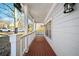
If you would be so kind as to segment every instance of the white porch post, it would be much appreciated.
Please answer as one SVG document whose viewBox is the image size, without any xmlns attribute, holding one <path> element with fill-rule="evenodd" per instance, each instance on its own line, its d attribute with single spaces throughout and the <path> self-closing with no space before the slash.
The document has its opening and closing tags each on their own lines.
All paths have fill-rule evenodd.
<svg viewBox="0 0 79 59">
<path fill-rule="evenodd" d="M 11 56 L 16 56 L 16 34 L 12 34 L 11 36 L 10 34 L 10 38 L 11 48 Z"/>
<path fill-rule="evenodd" d="M 27 5 L 23 5 L 24 15 L 24 31 L 26 35 L 28 32 L 28 18 L 27 17 L 28 13 L 28 9 Z M 28 49 L 28 37 L 23 38 L 25 39 L 25 40 L 24 44 L 25 42 L 25 47 L 24 52 L 26 50 L 27 53 Z"/>
</svg>

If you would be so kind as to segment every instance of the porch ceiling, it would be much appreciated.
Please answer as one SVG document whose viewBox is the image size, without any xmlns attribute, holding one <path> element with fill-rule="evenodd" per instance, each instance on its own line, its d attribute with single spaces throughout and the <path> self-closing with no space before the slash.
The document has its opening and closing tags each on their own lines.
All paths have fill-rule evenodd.
<svg viewBox="0 0 79 59">
<path fill-rule="evenodd" d="M 32 17 L 36 23 L 43 23 L 45 18 L 47 15 L 52 5 L 52 3 L 27 3 L 29 11 L 29 13 Z"/>
</svg>

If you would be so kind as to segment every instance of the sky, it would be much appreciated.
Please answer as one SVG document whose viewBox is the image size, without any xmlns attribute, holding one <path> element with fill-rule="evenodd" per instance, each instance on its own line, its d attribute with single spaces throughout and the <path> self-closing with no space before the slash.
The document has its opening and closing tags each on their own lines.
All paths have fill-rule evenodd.
<svg viewBox="0 0 79 59">
<path fill-rule="evenodd" d="M 5 3 L 5 4 L 0 3 L 0 21 L 6 21 L 10 23 L 14 22 L 14 18 L 12 18 L 13 15 L 12 15 L 12 12 L 11 9 L 14 9 L 14 7 L 12 3 Z M 8 5 L 8 6 L 5 6 Z M 9 15 L 9 16 L 6 15 Z M 5 5 L 5 4 L 7 4 Z M 8 6 L 10 6 L 8 7 Z M 9 8 L 9 7 L 11 7 Z M 10 8 L 12 8 L 10 9 Z M 9 17 L 10 16 L 10 17 Z"/>
</svg>

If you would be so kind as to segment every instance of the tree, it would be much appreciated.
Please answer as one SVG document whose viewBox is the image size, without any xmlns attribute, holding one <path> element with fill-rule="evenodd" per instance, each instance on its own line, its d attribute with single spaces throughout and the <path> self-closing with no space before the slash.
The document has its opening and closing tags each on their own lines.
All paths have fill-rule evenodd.
<svg viewBox="0 0 79 59">
<path fill-rule="evenodd" d="M 0 14 L 0 18 L 5 16 L 11 18 L 15 19 L 14 20 L 14 27 L 16 31 L 16 25 L 15 12 L 15 8 L 17 8 L 21 13 L 21 7 L 20 3 L 0 3 L 0 13 L 4 15 L 3 16 L 1 15 Z"/>
</svg>

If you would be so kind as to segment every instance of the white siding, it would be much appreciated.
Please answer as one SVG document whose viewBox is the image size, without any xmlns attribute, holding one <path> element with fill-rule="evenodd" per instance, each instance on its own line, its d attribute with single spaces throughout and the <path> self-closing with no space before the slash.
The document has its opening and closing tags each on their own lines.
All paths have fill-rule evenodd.
<svg viewBox="0 0 79 59">
<path fill-rule="evenodd" d="M 52 32 L 51 36 L 52 34 L 52 39 L 50 41 L 52 42 L 49 43 L 52 47 L 58 56 L 59 55 L 79 55 L 79 4 L 76 4 L 74 7 L 75 10 L 73 12 L 65 14 L 63 13 L 64 9 L 64 5 L 63 7 L 64 4 L 58 4 L 55 8 L 52 13 L 52 21 L 51 28 Z"/>
</svg>

